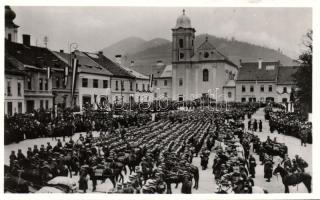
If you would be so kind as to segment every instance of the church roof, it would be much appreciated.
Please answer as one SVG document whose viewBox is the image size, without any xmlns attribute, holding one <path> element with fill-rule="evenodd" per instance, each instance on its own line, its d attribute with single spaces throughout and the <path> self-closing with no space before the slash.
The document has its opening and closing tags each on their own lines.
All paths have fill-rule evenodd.
<svg viewBox="0 0 320 200">
<path fill-rule="evenodd" d="M 185 11 L 183 8 L 183 14 L 177 18 L 175 29 L 182 28 L 192 28 L 191 25 L 191 21 L 189 17 L 185 15 Z"/>
<path fill-rule="evenodd" d="M 201 45 L 200 43 L 200 47 L 199 45 L 198 50 L 214 50 L 215 48 L 208 40 L 207 36 L 206 39 Z"/>
</svg>

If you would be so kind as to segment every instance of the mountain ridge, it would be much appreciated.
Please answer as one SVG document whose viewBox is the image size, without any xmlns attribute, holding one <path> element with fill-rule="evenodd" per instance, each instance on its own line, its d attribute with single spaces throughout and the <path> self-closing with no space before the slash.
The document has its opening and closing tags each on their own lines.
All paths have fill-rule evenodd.
<svg viewBox="0 0 320 200">
<path fill-rule="evenodd" d="M 134 61 L 134 69 L 141 73 L 148 75 L 152 72 L 152 66 L 155 65 L 158 60 L 162 60 L 166 64 L 171 64 L 171 50 L 172 46 L 171 41 L 161 38 L 157 38 L 147 41 L 137 37 L 131 37 L 139 41 L 136 46 L 132 47 L 126 39 L 120 41 L 108 47 L 104 48 L 103 52 L 109 58 L 113 59 L 115 54 L 111 54 L 118 51 L 123 57 L 122 61 L 124 65 L 129 66 L 131 61 Z M 233 39 L 228 39 L 206 34 L 200 34 L 195 37 L 195 51 L 199 46 L 208 36 L 208 41 L 219 51 L 229 58 L 233 62 L 238 65 L 241 58 L 243 62 L 255 61 L 261 58 L 266 61 L 279 61 L 284 65 L 293 65 L 292 58 L 278 51 L 268 47 L 264 47 L 259 45 Z M 122 48 L 126 46 L 129 48 Z M 135 42 L 131 42 L 131 44 Z M 112 49 L 117 48 L 119 49 Z"/>
</svg>

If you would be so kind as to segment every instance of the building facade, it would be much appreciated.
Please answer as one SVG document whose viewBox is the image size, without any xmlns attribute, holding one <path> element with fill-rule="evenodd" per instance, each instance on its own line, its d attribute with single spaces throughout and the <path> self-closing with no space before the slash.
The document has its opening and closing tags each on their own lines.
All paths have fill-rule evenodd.
<svg viewBox="0 0 320 200">
<path fill-rule="evenodd" d="M 160 100 L 171 100 L 172 98 L 172 65 L 167 65 L 163 67 L 165 68 L 155 68 L 153 75 L 154 75 L 154 83 L 153 81 L 154 89 L 154 98 Z"/>
<path fill-rule="evenodd" d="M 225 56 L 216 49 L 208 40 L 208 37 L 196 50 L 194 45 L 195 29 L 192 28 L 190 19 L 183 13 L 177 20 L 175 28 L 172 29 L 172 99 L 180 101 L 197 99 L 202 97 L 207 96 L 218 101 L 224 101 L 224 87 L 228 82 L 229 80 L 233 80 L 237 77 L 238 67 Z"/>
</svg>

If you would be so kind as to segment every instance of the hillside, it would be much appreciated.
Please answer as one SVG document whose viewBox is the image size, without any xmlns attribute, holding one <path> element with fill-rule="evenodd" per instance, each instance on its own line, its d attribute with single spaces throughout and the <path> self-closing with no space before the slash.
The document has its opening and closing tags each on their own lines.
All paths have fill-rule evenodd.
<svg viewBox="0 0 320 200">
<path fill-rule="evenodd" d="M 239 64 L 239 60 L 246 61 L 254 61 L 260 58 L 267 61 L 276 60 L 280 60 L 283 65 L 292 65 L 292 59 L 276 50 L 252 44 L 235 40 L 229 40 L 210 35 L 208 35 L 208 39 L 219 51 L 225 55 L 232 61 L 236 64 Z M 158 60 L 162 60 L 164 63 L 169 64 L 171 63 L 171 42 L 165 39 L 157 38 L 157 39 L 142 43 L 134 47 L 130 46 L 125 50 L 122 50 L 123 62 L 127 65 L 129 65 L 132 59 L 135 63 L 135 69 L 140 72 L 146 74 L 150 74 L 152 65 L 154 65 Z M 195 47 L 197 48 L 205 39 L 206 35 L 198 35 L 195 39 Z M 111 56 L 105 53 L 105 55 L 111 58 L 115 55 L 114 54 Z"/>
</svg>

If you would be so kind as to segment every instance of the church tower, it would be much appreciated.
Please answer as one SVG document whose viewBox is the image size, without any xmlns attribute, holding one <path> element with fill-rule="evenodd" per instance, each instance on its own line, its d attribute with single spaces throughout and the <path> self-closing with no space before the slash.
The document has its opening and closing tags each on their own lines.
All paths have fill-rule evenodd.
<svg viewBox="0 0 320 200">
<path fill-rule="evenodd" d="M 18 28 L 19 26 L 14 23 L 13 20 L 15 19 L 16 15 L 14 11 L 12 10 L 11 10 L 10 6 L 5 6 L 5 38 L 10 41 L 13 42 L 17 42 L 18 38 L 17 39 Z"/>
<path fill-rule="evenodd" d="M 191 93 L 193 89 L 192 74 L 191 72 L 192 68 L 192 59 L 194 55 L 194 49 L 195 29 L 191 27 L 191 22 L 190 18 L 186 16 L 184 9 L 182 15 L 178 17 L 176 21 L 176 26 L 172 30 L 172 99 L 175 100 L 182 101 L 190 99 Z"/>
<path fill-rule="evenodd" d="M 191 27 L 191 20 L 185 14 L 185 10 L 183 10 L 183 14 L 177 18 L 176 24 L 175 28 L 172 29 L 172 62 L 189 61 L 190 61 L 192 57 L 194 54 L 194 47 L 195 29 Z"/>
</svg>

